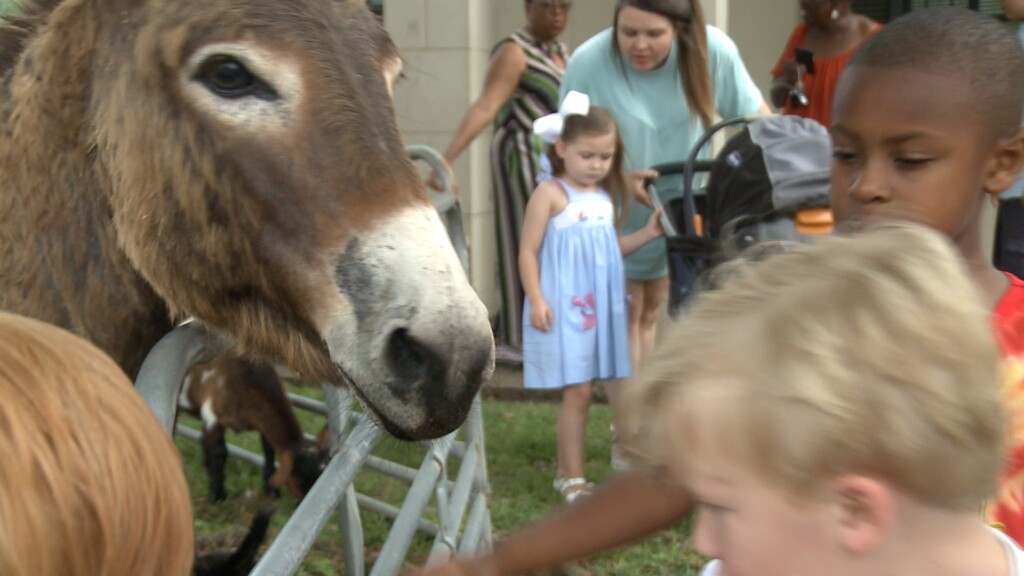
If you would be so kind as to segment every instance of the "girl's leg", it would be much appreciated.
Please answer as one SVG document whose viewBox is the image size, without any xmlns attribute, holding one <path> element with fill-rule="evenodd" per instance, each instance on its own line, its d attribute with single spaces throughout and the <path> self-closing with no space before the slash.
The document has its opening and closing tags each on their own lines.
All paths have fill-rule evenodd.
<svg viewBox="0 0 1024 576">
<path fill-rule="evenodd" d="M 557 441 L 557 478 L 562 479 L 583 477 L 585 435 L 587 418 L 592 392 L 592 382 L 569 386 L 563 388 L 563 399 L 556 425 Z"/>
<path fill-rule="evenodd" d="M 644 281 L 632 280 L 627 280 L 627 292 L 629 296 L 628 315 L 628 335 L 630 347 L 630 358 L 635 372 L 640 362 L 641 350 L 640 323 L 644 307 L 644 298 L 645 296 Z"/>
<path fill-rule="evenodd" d="M 669 284 L 668 275 L 660 278 L 643 282 L 643 289 L 642 308 L 638 322 L 639 346 L 639 361 L 648 356 L 653 350 L 655 345 L 657 324 L 660 313 L 660 309 L 668 294 Z M 635 360 L 633 368 L 634 372 L 638 370 L 640 362 Z"/>
</svg>

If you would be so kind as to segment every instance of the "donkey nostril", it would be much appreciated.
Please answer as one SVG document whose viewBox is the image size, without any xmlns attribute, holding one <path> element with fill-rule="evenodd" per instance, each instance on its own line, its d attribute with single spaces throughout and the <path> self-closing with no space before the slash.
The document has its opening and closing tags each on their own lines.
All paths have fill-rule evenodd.
<svg viewBox="0 0 1024 576">
<path fill-rule="evenodd" d="M 412 383 L 418 382 L 422 380 L 433 380 L 439 382 L 444 378 L 444 363 L 440 357 L 410 334 L 407 329 L 401 328 L 396 330 L 390 335 L 387 353 L 388 362 L 395 375 L 402 381 Z"/>
</svg>

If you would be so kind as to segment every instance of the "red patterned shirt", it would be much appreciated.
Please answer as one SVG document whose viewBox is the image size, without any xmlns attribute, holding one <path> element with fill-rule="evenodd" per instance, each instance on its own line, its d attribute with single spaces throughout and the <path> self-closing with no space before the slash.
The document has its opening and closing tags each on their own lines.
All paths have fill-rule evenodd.
<svg viewBox="0 0 1024 576">
<path fill-rule="evenodd" d="M 1004 361 L 1002 382 L 1004 401 L 1011 418 L 1011 429 L 1006 465 L 1000 476 L 996 497 L 986 506 L 987 520 L 1004 529 L 1006 533 L 1019 543 L 1024 543 L 1024 281 L 1009 274 L 1010 287 L 997 306 L 992 318 L 1003 354 Z"/>
</svg>

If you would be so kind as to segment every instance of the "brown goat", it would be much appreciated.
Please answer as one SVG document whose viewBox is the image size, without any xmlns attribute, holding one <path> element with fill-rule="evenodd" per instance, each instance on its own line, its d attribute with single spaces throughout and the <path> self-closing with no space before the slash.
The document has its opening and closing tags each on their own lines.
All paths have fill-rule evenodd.
<svg viewBox="0 0 1024 576">
<path fill-rule="evenodd" d="M 191 573 L 194 550 L 192 507 L 179 452 L 123 372 L 104 352 L 73 334 L 32 319 L 0 312 L 0 575 L 9 576 L 181 576 Z"/>
<path fill-rule="evenodd" d="M 315 482 L 328 462 L 329 452 L 325 445 L 305 438 L 282 383 L 272 365 L 247 359 L 229 351 L 209 362 L 193 365 L 185 375 L 179 399 L 179 408 L 201 420 L 203 424 L 202 444 L 205 465 L 209 479 L 209 499 L 214 502 L 225 500 L 224 471 L 227 454 L 225 431 L 229 428 L 236 431 L 256 430 L 260 434 L 264 457 L 263 482 L 266 493 L 276 494 L 279 487 L 287 486 L 296 498 L 302 498 Z M 280 463 L 275 469 L 275 453 Z"/>
<path fill-rule="evenodd" d="M 363 0 L 51 0 L 26 6 L 26 16 L 0 28 L 0 308 L 60 325 L 94 342 L 134 378 L 147 351 L 181 318 L 190 315 L 233 338 L 247 355 L 285 361 L 308 381 L 350 385 L 371 414 L 394 436 L 419 439 L 444 435 L 463 423 L 473 397 L 493 369 L 493 343 L 485 309 L 473 291 L 396 129 L 390 88 L 401 69 L 401 57 Z"/>
</svg>

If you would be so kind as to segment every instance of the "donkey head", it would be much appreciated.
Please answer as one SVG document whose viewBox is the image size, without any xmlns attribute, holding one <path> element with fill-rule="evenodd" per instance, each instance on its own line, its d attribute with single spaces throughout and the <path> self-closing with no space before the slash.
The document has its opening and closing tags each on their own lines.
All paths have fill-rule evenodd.
<svg viewBox="0 0 1024 576">
<path fill-rule="evenodd" d="M 485 309 L 469 284 L 437 214 L 399 138 L 390 91 L 402 65 L 395 47 L 362 0 L 93 0 L 97 25 L 89 103 L 97 162 L 109 186 L 109 201 L 119 244 L 138 271 L 177 314 L 192 314 L 211 326 L 231 334 L 250 352 L 283 359 L 307 379 L 351 386 L 371 414 L 391 433 L 402 438 L 434 438 L 460 426 L 477 391 L 493 369 L 493 343 Z"/>
</svg>

